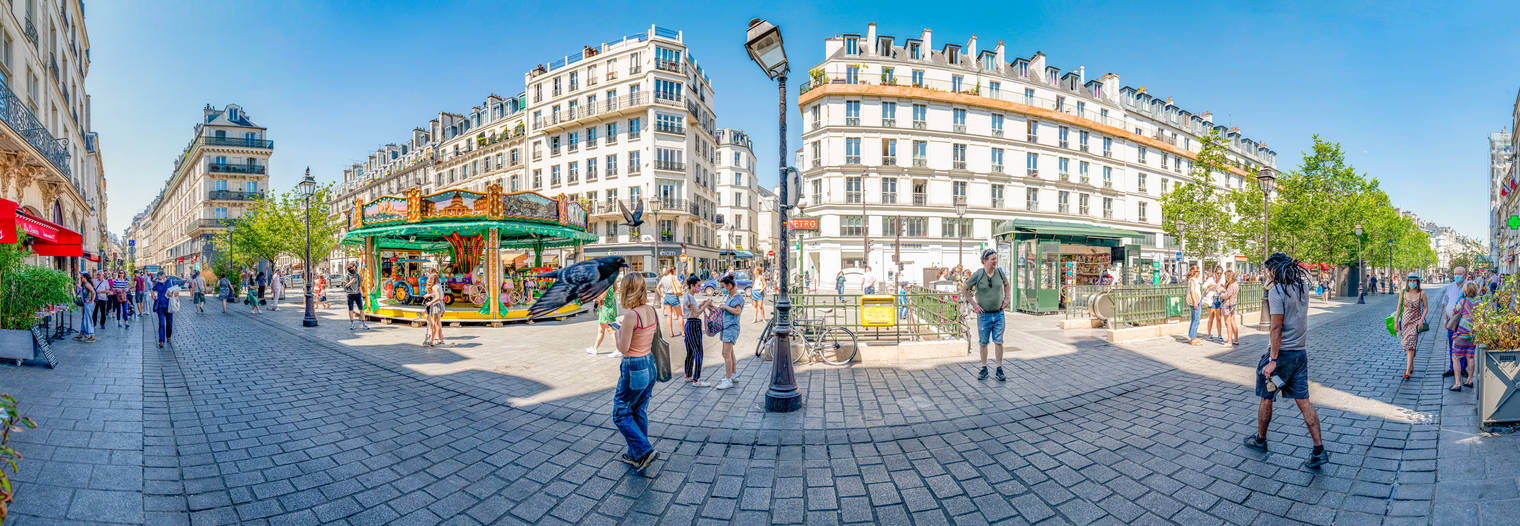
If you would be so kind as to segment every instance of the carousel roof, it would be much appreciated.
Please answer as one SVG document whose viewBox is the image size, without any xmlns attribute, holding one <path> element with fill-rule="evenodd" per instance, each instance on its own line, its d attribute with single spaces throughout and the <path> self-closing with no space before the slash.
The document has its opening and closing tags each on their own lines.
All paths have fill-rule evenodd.
<svg viewBox="0 0 1520 526">
<path fill-rule="evenodd" d="M 446 237 L 456 234 L 463 236 L 485 235 L 496 228 L 503 248 L 540 248 L 569 246 L 598 240 L 597 236 L 586 232 L 587 212 L 583 206 L 560 196 L 551 198 L 535 192 L 502 193 L 499 185 L 490 185 L 484 193 L 460 189 L 450 189 L 426 195 L 413 188 L 403 196 L 382 196 L 368 202 L 356 200 L 354 207 L 347 212 L 349 230 L 343 238 L 342 244 L 359 245 L 367 238 L 376 238 L 377 248 L 437 251 L 452 247 Z"/>
</svg>

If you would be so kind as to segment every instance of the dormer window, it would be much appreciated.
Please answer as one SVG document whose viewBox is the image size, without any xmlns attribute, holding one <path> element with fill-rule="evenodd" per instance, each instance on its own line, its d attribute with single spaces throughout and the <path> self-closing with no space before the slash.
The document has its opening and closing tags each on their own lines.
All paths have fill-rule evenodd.
<svg viewBox="0 0 1520 526">
<path fill-rule="evenodd" d="M 236 108 L 228 109 L 228 115 L 230 120 L 236 121 L 238 118 L 238 111 Z"/>
<path fill-rule="evenodd" d="M 892 47 L 893 39 L 890 37 L 879 37 L 876 46 L 876 54 L 879 56 L 892 56 Z"/>
<path fill-rule="evenodd" d="M 1015 63 L 1015 71 L 1018 76 L 1022 78 L 1029 78 L 1028 62 L 1021 60 Z"/>
<path fill-rule="evenodd" d="M 960 52 L 959 46 L 951 44 L 946 44 L 942 49 L 942 54 L 948 63 L 954 65 L 960 64 L 959 60 Z"/>
<path fill-rule="evenodd" d="M 995 53 L 989 52 L 983 52 L 980 58 L 980 68 L 991 71 L 996 71 L 999 65 Z"/>
<path fill-rule="evenodd" d="M 911 59 L 921 59 L 920 45 L 916 42 L 910 42 L 907 47 L 908 47 L 908 54 Z"/>
<path fill-rule="evenodd" d="M 845 51 L 847 55 L 857 55 L 860 53 L 859 46 L 859 41 L 858 37 L 848 36 L 845 39 Z"/>
</svg>

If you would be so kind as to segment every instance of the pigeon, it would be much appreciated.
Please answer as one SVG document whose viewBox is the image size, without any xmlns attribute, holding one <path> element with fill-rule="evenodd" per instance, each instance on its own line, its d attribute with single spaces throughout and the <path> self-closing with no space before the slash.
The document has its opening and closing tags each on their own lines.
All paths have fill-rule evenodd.
<svg viewBox="0 0 1520 526">
<path fill-rule="evenodd" d="M 634 210 L 630 212 L 626 205 L 621 201 L 617 201 L 618 206 L 625 221 L 623 224 L 633 228 L 637 228 L 644 223 L 642 217 L 644 210 L 644 204 L 642 200 L 635 201 Z"/>
<path fill-rule="evenodd" d="M 554 312 L 572 301 L 585 304 L 595 301 L 615 282 L 622 268 L 628 266 L 624 258 L 617 256 L 608 256 L 585 261 L 551 272 L 540 274 L 538 278 L 552 278 L 556 281 L 529 309 L 528 314 L 530 318 L 542 316 Z"/>
</svg>

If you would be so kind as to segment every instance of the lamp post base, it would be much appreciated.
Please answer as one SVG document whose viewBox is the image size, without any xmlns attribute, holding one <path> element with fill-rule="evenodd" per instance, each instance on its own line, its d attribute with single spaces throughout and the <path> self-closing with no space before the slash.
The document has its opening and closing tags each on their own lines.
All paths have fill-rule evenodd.
<svg viewBox="0 0 1520 526">
<path fill-rule="evenodd" d="M 314 313 L 313 293 L 307 292 L 304 297 L 305 303 L 305 312 L 302 323 L 302 327 L 315 327 L 319 325 Z"/>
</svg>

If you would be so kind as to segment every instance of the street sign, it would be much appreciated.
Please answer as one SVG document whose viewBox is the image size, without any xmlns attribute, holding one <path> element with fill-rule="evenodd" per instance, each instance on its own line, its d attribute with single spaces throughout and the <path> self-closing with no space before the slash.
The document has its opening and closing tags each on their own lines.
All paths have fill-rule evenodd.
<svg viewBox="0 0 1520 526">
<path fill-rule="evenodd" d="M 688 259 L 687 255 L 683 253 L 679 257 L 680 262 L 682 263 L 686 263 Z"/>
<path fill-rule="evenodd" d="M 128 245 L 131 246 L 135 246 L 135 239 L 131 240 L 130 239 Z"/>
<path fill-rule="evenodd" d="M 815 218 L 794 218 L 788 220 L 788 227 L 792 230 L 818 230 L 818 220 Z"/>
<path fill-rule="evenodd" d="M 768 257 L 772 257 L 775 255 L 774 250 L 769 250 L 767 251 L 767 255 Z"/>
</svg>

